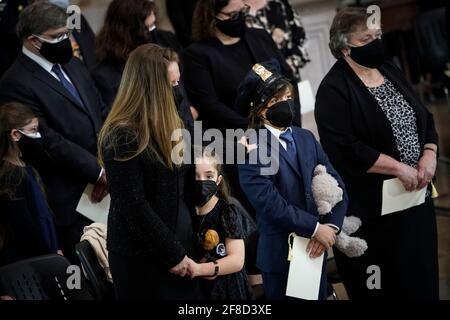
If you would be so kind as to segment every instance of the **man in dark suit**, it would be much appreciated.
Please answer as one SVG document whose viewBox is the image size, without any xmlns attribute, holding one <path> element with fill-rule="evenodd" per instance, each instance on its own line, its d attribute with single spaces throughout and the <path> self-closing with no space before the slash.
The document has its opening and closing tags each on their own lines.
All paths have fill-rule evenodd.
<svg viewBox="0 0 450 320">
<path fill-rule="evenodd" d="M 21 49 L 21 43 L 16 34 L 16 26 L 20 12 L 28 5 L 35 2 L 44 1 L 44 0 L 5 0 L 0 2 L 0 31 L 1 29 L 0 39 L 1 43 L 0 48 L 0 77 L 4 74 L 14 61 Z M 83 15 L 80 16 L 80 29 L 72 33 L 71 40 L 75 55 L 82 60 L 86 67 L 90 70 L 96 65 L 95 50 L 95 35 L 92 29 Z M 61 6 L 65 11 L 69 3 L 69 1 L 47 1 Z"/>
<path fill-rule="evenodd" d="M 73 247 L 79 240 L 84 226 L 90 222 L 75 211 L 78 202 L 87 184 L 92 183 L 96 185 L 91 198 L 98 201 L 104 196 L 106 188 L 106 176 L 103 169 L 98 164 L 96 155 L 97 145 L 97 136 L 107 112 L 84 65 L 76 58 L 74 58 L 69 37 L 70 32 L 66 26 L 67 13 L 61 8 L 49 3 L 35 3 L 22 10 L 17 27 L 18 35 L 23 44 L 22 51 L 13 64 L 0 81 L 0 102 L 17 101 L 30 106 L 40 122 L 40 132 L 43 138 L 44 161 L 35 164 L 40 171 L 46 188 L 49 203 L 56 215 L 56 220 L 63 251 L 70 259 L 74 260 Z M 31 161 L 43 158 L 35 156 L 29 145 L 23 145 L 23 156 L 29 156 Z"/>
<path fill-rule="evenodd" d="M 265 294 L 268 299 L 285 299 L 289 268 L 288 255 L 288 236 L 293 232 L 302 237 L 311 238 L 309 245 L 311 258 L 319 258 L 328 249 L 334 244 L 336 233 L 340 230 L 347 208 L 348 201 L 343 182 L 332 166 L 323 150 L 310 131 L 292 125 L 292 94 L 288 80 L 279 74 L 279 69 L 273 63 L 256 64 L 239 88 L 238 103 L 252 107 L 251 121 L 257 134 L 250 137 L 249 153 L 245 164 L 239 166 L 239 176 L 242 189 L 256 212 L 259 235 L 257 254 L 257 267 L 262 271 Z M 344 199 L 335 206 L 330 214 L 319 216 L 312 192 L 311 186 L 315 167 L 319 164 L 326 166 L 328 172 L 333 176 L 344 191 Z M 323 263 L 319 299 L 326 299 L 326 263 Z M 270 159 L 270 163 L 263 161 L 261 157 Z M 256 163 L 250 161 L 250 159 L 257 159 Z"/>
</svg>

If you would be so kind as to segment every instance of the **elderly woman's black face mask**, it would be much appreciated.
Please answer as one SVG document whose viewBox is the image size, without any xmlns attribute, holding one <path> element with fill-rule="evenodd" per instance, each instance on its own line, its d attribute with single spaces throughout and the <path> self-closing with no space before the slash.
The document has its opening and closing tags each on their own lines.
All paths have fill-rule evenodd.
<svg viewBox="0 0 450 320">
<path fill-rule="evenodd" d="M 378 38 L 365 45 L 357 47 L 350 47 L 350 57 L 357 63 L 365 67 L 370 68 L 378 68 L 382 64 L 385 59 L 385 54 L 383 45 L 382 40 Z"/>
</svg>

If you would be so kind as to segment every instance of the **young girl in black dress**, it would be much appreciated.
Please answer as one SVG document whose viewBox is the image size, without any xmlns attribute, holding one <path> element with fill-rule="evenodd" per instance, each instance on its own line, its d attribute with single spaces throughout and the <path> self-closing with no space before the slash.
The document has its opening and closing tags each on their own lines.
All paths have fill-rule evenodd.
<svg viewBox="0 0 450 320">
<path fill-rule="evenodd" d="M 245 300 L 253 298 L 244 267 L 245 253 L 243 228 L 242 227 L 242 213 L 238 212 L 236 206 L 229 204 L 228 197 L 227 184 L 222 174 L 222 167 L 215 156 L 203 153 L 202 157 L 196 159 L 196 178 L 194 196 L 197 214 L 194 225 L 198 240 L 199 263 L 190 260 L 188 271 L 191 277 L 202 277 L 201 285 L 206 298 L 213 300 Z"/>
</svg>

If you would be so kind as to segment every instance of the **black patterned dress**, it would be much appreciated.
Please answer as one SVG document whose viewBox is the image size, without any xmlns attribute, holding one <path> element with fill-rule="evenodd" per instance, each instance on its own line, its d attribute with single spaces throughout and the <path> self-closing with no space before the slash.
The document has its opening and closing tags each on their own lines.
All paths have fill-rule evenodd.
<svg viewBox="0 0 450 320">
<path fill-rule="evenodd" d="M 208 261 L 219 260 L 227 255 L 225 244 L 225 238 L 236 239 L 243 239 L 243 230 L 236 210 L 231 208 L 224 200 L 220 199 L 217 203 L 213 210 L 205 215 L 196 216 L 195 225 L 194 227 L 197 233 L 198 243 L 198 260 L 203 262 Z M 220 276 L 213 280 L 201 279 L 201 286 L 206 299 L 215 300 L 248 300 L 252 299 L 252 295 L 245 270 L 244 268 L 236 273 Z M 211 250 L 206 250 L 203 245 L 205 234 L 209 231 L 211 234 L 212 229 L 214 234 L 218 235 L 218 242 Z"/>
<path fill-rule="evenodd" d="M 376 100 L 389 121 L 391 126 L 392 131 L 400 157 L 401 162 L 413 167 L 416 167 L 421 155 L 421 150 L 417 126 L 417 119 L 413 108 L 405 99 L 402 94 L 398 91 L 389 79 L 385 78 L 384 82 L 380 86 L 369 88 L 368 89 Z"/>
</svg>

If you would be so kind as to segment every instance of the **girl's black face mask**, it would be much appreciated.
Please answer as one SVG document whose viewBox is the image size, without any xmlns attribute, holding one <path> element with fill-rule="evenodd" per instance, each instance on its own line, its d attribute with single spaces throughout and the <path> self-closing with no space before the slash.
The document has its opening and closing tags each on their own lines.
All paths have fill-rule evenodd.
<svg viewBox="0 0 450 320">
<path fill-rule="evenodd" d="M 357 47 L 350 47 L 350 56 L 354 61 L 362 66 L 369 68 L 377 68 L 384 62 L 385 58 L 384 46 L 381 40 L 377 38 L 371 42 L 363 46 Z"/>
<path fill-rule="evenodd" d="M 211 180 L 196 180 L 194 186 L 194 204 L 199 207 L 201 207 L 205 205 L 217 192 L 218 191 L 218 187 L 215 181 Z"/>
</svg>

